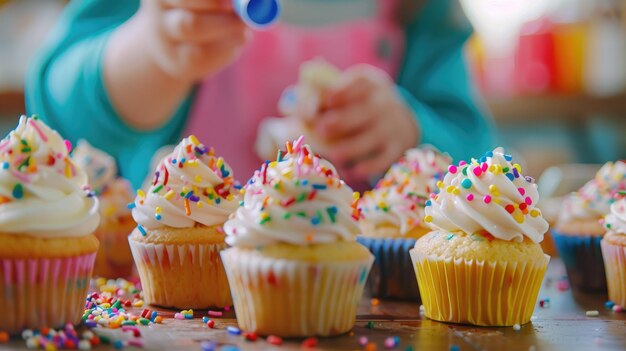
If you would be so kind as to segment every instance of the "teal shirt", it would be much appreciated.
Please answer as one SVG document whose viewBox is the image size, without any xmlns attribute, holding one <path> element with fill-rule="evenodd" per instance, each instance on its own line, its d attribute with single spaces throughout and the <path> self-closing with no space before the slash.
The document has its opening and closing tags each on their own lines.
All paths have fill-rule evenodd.
<svg viewBox="0 0 626 351">
<path fill-rule="evenodd" d="M 166 125 L 153 131 L 141 131 L 128 126 L 120 117 L 112 106 L 103 83 L 103 52 L 112 31 L 134 14 L 140 5 L 138 0 L 85 0 L 70 2 L 48 41 L 31 65 L 26 82 L 26 100 L 28 113 L 38 115 L 72 142 L 84 137 L 93 145 L 111 154 L 118 162 L 121 175 L 130 180 L 135 187 L 139 187 L 146 176 L 153 153 L 161 146 L 178 142 L 182 135 L 193 98 L 193 93 L 184 101 Z M 396 80 L 400 94 L 413 111 L 421 130 L 421 143 L 431 144 L 448 153 L 457 160 L 477 157 L 493 147 L 492 124 L 478 106 L 463 58 L 463 45 L 471 32 L 469 24 L 454 15 L 455 0 L 431 0 L 406 28 L 406 42 L 405 55 L 401 70 Z"/>
</svg>

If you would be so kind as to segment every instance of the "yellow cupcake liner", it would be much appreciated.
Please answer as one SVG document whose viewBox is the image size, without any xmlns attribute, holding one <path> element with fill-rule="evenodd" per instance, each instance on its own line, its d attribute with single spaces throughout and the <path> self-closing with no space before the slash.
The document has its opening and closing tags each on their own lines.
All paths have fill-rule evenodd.
<svg viewBox="0 0 626 351">
<path fill-rule="evenodd" d="M 67 323 L 78 324 L 81 320 L 96 255 L 95 252 L 78 256 L 62 258 L 4 259 L 0 257 L 0 309 L 2 317 L 0 321 L 0 330 L 13 334 L 18 333 L 24 329 L 37 329 L 43 327 L 51 327 L 55 328 L 63 326 Z"/>
<path fill-rule="evenodd" d="M 619 245 L 614 245 L 609 243 L 604 239 L 600 242 L 604 262 L 607 282 L 609 300 L 622 307 L 626 307 L 626 248 Z"/>
<path fill-rule="evenodd" d="M 510 326 L 529 322 L 534 309 L 544 275 L 547 269 L 550 257 L 545 254 L 545 261 L 533 263 L 495 261 L 490 262 L 430 256 L 410 250 L 410 254 L 413 262 L 426 317 L 437 321 L 485 326 Z"/>
<path fill-rule="evenodd" d="M 134 258 L 141 282 L 146 303 L 166 307 L 185 309 L 190 308 L 199 309 L 213 307 L 222 307 L 233 305 L 227 279 L 219 252 L 228 246 L 224 243 L 214 244 L 157 244 L 137 242 L 129 238 L 130 247 Z"/>
<path fill-rule="evenodd" d="M 257 251 L 232 248 L 221 252 L 232 291 L 235 309 L 239 326 L 244 330 L 265 335 L 277 335 L 283 337 L 330 336 L 342 334 L 351 330 L 354 325 L 357 307 L 362 296 L 365 282 L 374 259 L 371 255 L 367 259 L 350 262 L 318 262 L 314 263 L 264 257 Z"/>
</svg>

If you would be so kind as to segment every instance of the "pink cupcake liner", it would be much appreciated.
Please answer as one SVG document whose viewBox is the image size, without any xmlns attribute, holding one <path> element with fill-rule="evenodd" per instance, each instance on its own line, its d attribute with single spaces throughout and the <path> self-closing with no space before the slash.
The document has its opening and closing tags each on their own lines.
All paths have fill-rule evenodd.
<svg viewBox="0 0 626 351">
<path fill-rule="evenodd" d="M 80 322 L 84 309 L 84 304 L 95 261 L 96 253 L 92 253 L 69 258 L 13 259 L 0 259 L 0 310 L 3 316 L 0 320 L 0 330 L 16 333 L 26 328 L 58 327 L 68 323 L 76 324 Z"/>
</svg>

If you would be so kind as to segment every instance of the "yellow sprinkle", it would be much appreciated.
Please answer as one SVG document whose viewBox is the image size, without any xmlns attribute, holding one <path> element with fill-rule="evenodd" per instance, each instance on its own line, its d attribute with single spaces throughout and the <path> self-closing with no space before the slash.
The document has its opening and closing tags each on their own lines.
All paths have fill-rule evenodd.
<svg viewBox="0 0 626 351">
<path fill-rule="evenodd" d="M 492 202 L 496 204 L 500 204 L 501 202 L 499 198 L 494 198 L 493 197 Z"/>
<path fill-rule="evenodd" d="M 70 164 L 66 164 L 65 169 L 65 174 L 66 178 L 71 178 L 72 176 L 71 169 L 69 165 Z"/>
<path fill-rule="evenodd" d="M 452 193 L 454 191 L 455 187 L 451 185 L 447 187 L 446 190 L 448 193 Z"/>
<path fill-rule="evenodd" d="M 243 188 L 242 187 L 239 191 L 240 194 L 243 195 L 245 194 L 245 189 Z"/>
<path fill-rule="evenodd" d="M 489 186 L 489 190 L 491 194 L 492 192 L 492 194 L 496 192 L 498 192 L 498 190 L 496 186 L 492 184 L 490 185 Z"/>
<path fill-rule="evenodd" d="M 496 169 L 495 164 L 494 166 L 493 164 L 489 166 L 488 169 L 490 172 L 494 173 L 495 169 Z"/>
<path fill-rule="evenodd" d="M 142 307 L 144 303 L 143 300 L 138 300 L 136 301 L 132 304 L 134 308 L 135 307 Z"/>
<path fill-rule="evenodd" d="M 432 216 L 428 215 L 424 218 L 424 220 L 427 224 L 428 223 L 432 222 L 433 219 Z"/>
<path fill-rule="evenodd" d="M 171 190 L 167 192 L 164 196 L 164 197 L 166 200 L 170 200 L 175 194 L 173 190 Z"/>
<path fill-rule="evenodd" d="M 360 193 L 358 192 L 353 192 L 353 200 L 358 200 L 360 197 Z"/>
<path fill-rule="evenodd" d="M 261 213 L 261 219 L 265 219 L 269 217 L 269 216 L 266 212 L 262 212 L 264 213 Z"/>
<path fill-rule="evenodd" d="M 201 202 L 196 202 L 196 206 L 199 208 L 203 208 L 203 203 Z"/>
<path fill-rule="evenodd" d="M 144 197 L 146 196 L 145 192 L 141 189 L 137 190 L 137 195 L 140 197 Z"/>
<path fill-rule="evenodd" d="M 99 307 L 103 308 L 105 309 L 110 308 L 111 305 L 108 303 L 102 303 Z"/>
<path fill-rule="evenodd" d="M 222 167 L 224 163 L 224 161 L 222 157 L 219 157 L 217 160 L 217 161 L 216 165 L 218 169 Z"/>
<path fill-rule="evenodd" d="M 453 193 L 454 195 L 458 195 L 460 194 L 460 190 L 459 189 L 455 187 L 454 191 L 453 189 Z"/>
<path fill-rule="evenodd" d="M 539 216 L 540 214 L 540 212 L 538 210 L 534 209 L 530 211 L 531 218 L 532 217 L 534 218 Z"/>
<path fill-rule="evenodd" d="M 520 165 L 516 163 L 516 164 L 513 165 L 513 168 L 514 166 L 521 175 L 522 171 L 522 170 Z"/>
<path fill-rule="evenodd" d="M 192 143 L 192 144 L 197 145 L 201 144 L 200 143 L 196 136 L 195 135 L 191 135 L 190 134 L 189 139 Z"/>
<path fill-rule="evenodd" d="M 519 212 L 518 212 L 513 216 L 516 221 L 516 222 L 521 223 L 525 222 L 524 221 L 524 218 L 522 214 Z"/>
<path fill-rule="evenodd" d="M 98 316 L 94 317 L 94 321 L 96 321 L 96 322 L 100 320 L 102 318 L 99 314 Z"/>
<path fill-rule="evenodd" d="M 188 193 L 190 189 L 187 187 L 183 186 L 181 190 L 183 193 Z"/>
<path fill-rule="evenodd" d="M 158 206 L 155 208 L 155 213 L 157 214 L 161 214 L 162 212 L 162 208 Z"/>
<path fill-rule="evenodd" d="M 190 160 L 186 162 L 186 166 L 190 166 L 197 167 L 199 164 L 198 160 L 194 159 L 195 160 Z"/>
<path fill-rule="evenodd" d="M 444 186 L 444 185 L 443 181 L 437 181 L 436 186 L 439 188 L 443 188 Z"/>
<path fill-rule="evenodd" d="M 234 198 L 235 197 L 231 194 L 229 194 L 226 199 L 229 201 L 232 201 Z"/>
<path fill-rule="evenodd" d="M 198 175 L 197 174 L 194 178 L 194 180 L 197 184 L 198 183 L 202 182 L 202 178 Z"/>
<path fill-rule="evenodd" d="M 498 174 L 499 174 L 503 173 L 503 169 L 501 165 L 495 165 L 496 167 L 495 166 L 496 170 L 495 173 Z"/>
<path fill-rule="evenodd" d="M 273 161 L 271 162 L 270 162 L 268 166 L 270 167 L 268 168 L 275 168 L 278 163 L 279 162 Z"/>
</svg>

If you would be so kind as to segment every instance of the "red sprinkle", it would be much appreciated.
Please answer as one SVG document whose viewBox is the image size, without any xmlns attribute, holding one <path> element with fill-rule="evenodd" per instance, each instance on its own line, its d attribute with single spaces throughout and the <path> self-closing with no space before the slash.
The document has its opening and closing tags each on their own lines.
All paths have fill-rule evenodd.
<svg viewBox="0 0 626 351">
<path fill-rule="evenodd" d="M 166 186 L 168 182 L 169 174 L 169 172 L 168 172 L 166 167 L 163 167 L 164 171 L 164 181 L 163 185 Z"/>
<path fill-rule="evenodd" d="M 283 342 L 282 338 L 278 337 L 280 336 L 271 335 L 266 338 L 267 342 L 273 345 L 281 345 Z"/>
<path fill-rule="evenodd" d="M 515 211 L 515 207 L 513 205 L 509 204 L 510 205 L 505 206 L 505 210 L 509 213 L 511 214 Z"/>
<path fill-rule="evenodd" d="M 209 310 L 207 314 L 210 316 L 215 317 L 221 317 L 223 314 L 223 312 L 219 311 L 217 311 Z"/>
<path fill-rule="evenodd" d="M 213 320 L 209 319 L 206 324 L 208 326 L 206 327 L 213 328 L 215 327 L 215 322 Z"/>
<path fill-rule="evenodd" d="M 314 337 L 312 337 L 304 340 L 301 345 L 306 348 L 312 348 L 317 346 L 318 344 L 318 339 Z"/>
<path fill-rule="evenodd" d="M 252 332 L 248 332 L 244 334 L 245 339 L 248 341 L 252 341 L 252 342 L 256 341 L 258 337 L 256 333 Z"/>
</svg>

